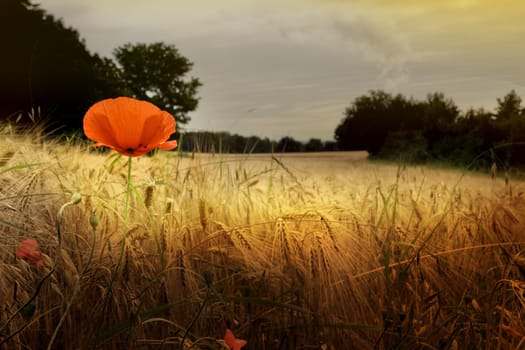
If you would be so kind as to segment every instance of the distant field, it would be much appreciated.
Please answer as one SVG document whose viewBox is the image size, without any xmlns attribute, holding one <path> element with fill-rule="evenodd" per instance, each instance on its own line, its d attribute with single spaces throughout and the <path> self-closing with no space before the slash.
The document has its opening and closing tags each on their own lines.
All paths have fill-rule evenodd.
<svg viewBox="0 0 525 350">
<path fill-rule="evenodd" d="M 5 128 L 0 134 L 0 301 L 0 349 L 9 349 L 85 349 L 223 349 L 222 338 L 227 327 L 248 343 L 244 349 L 515 349 L 525 342 L 525 325 L 523 321 L 525 218 L 524 182 L 478 173 L 368 161 L 364 152 L 229 155 L 161 153 L 132 160 L 131 187 L 127 189 L 127 159 L 112 152 L 97 154 L 91 147 L 56 143 L 31 135 L 17 135 Z M 45 265 L 41 266 L 14 257 L 21 240 L 36 238 Z M 65 205 L 75 193 L 82 201 Z"/>
<path fill-rule="evenodd" d="M 368 156 L 368 152 L 364 151 L 337 151 L 333 152 L 302 152 L 280 153 L 271 154 L 259 153 L 255 153 L 249 154 L 250 158 L 256 158 L 254 159 L 263 158 L 261 159 L 267 158 L 273 156 L 284 159 L 320 159 L 318 158 L 326 159 L 346 161 L 354 161 L 365 160 Z M 243 158 L 247 156 L 247 154 L 225 154 L 222 156 L 228 157 L 235 158 Z"/>
</svg>

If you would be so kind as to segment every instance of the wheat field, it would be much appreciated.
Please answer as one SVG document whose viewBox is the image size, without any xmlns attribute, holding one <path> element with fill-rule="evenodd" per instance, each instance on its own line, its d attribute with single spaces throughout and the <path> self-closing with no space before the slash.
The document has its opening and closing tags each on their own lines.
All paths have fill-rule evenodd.
<svg viewBox="0 0 525 350">
<path fill-rule="evenodd" d="M 97 152 L 89 145 L 70 140 L 52 141 L 36 131 L 18 134 L 10 125 L 0 126 L 0 349 L 226 349 L 222 338 L 226 328 L 232 329 L 237 337 L 248 340 L 247 349 L 525 349 L 525 286 L 524 273 L 525 215 L 524 184 L 518 180 L 456 170 L 367 161 L 364 153 L 241 155 L 162 152 L 132 160 L 130 186 L 127 181 L 128 159 L 113 152 Z M 36 238 L 45 263 L 41 266 L 15 257 L 18 244 L 28 238 Z"/>
</svg>

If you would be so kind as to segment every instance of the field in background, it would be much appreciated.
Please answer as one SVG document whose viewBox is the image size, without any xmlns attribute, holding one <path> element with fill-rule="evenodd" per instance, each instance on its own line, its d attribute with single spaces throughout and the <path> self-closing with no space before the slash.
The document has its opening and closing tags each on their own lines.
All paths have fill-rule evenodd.
<svg viewBox="0 0 525 350">
<path fill-rule="evenodd" d="M 458 171 L 369 162 L 364 153 L 246 155 L 161 153 L 133 160 L 128 220 L 125 211 L 127 160 L 112 152 L 97 154 L 88 146 L 53 143 L 30 133 L 19 137 L 6 128 L 0 130 L 0 324 L 1 349 L 43 349 L 52 341 L 53 348 L 82 349 L 220 349 L 225 328 L 231 328 L 237 337 L 249 340 L 246 349 L 514 349 L 524 344 L 525 326 L 523 320 L 525 259 L 523 255 L 525 212 L 524 183 L 483 174 L 464 174 Z M 57 212 L 73 193 L 81 193 L 82 202 L 66 207 L 60 220 L 62 240 L 58 269 L 42 285 L 31 310 L 12 315 L 31 296 L 57 256 Z M 26 238 L 37 238 L 44 257 L 44 267 L 14 257 L 18 244 Z M 112 293 L 106 294 L 117 265 Z"/>
</svg>

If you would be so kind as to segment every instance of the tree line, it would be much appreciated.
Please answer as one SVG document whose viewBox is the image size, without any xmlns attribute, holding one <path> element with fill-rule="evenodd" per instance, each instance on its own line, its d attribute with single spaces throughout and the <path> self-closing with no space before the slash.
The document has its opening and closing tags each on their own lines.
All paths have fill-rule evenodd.
<svg viewBox="0 0 525 350">
<path fill-rule="evenodd" d="M 190 152 L 223 153 L 263 153 L 286 152 L 314 152 L 333 151 L 337 150 L 337 144 L 333 141 L 323 141 L 320 139 L 312 138 L 305 142 L 302 142 L 288 136 L 283 137 L 276 141 L 266 137 L 262 138 L 258 136 L 244 136 L 227 132 L 217 132 L 200 131 L 196 132 L 185 132 L 179 135 L 179 147 L 184 151 Z"/>
<path fill-rule="evenodd" d="M 345 116 L 335 130 L 335 139 L 340 150 L 367 150 L 372 158 L 397 160 L 420 163 L 431 161 L 442 161 L 456 165 L 476 167 L 487 167 L 495 163 L 505 166 L 525 164 L 525 108 L 521 107 L 522 98 L 513 90 L 502 98 L 498 98 L 496 111 L 492 112 L 479 108 L 461 112 L 454 102 L 442 93 L 429 93 L 424 101 L 406 97 L 400 94 L 395 95 L 379 90 L 374 90 L 355 99 L 345 111 Z"/>
</svg>

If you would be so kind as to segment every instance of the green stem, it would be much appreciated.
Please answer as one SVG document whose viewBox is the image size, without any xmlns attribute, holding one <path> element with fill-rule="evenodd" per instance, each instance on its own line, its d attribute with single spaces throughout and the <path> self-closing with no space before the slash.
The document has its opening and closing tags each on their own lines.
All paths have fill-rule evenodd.
<svg viewBox="0 0 525 350">
<path fill-rule="evenodd" d="M 127 179 L 127 183 L 125 200 L 124 223 L 124 227 L 122 239 L 121 244 L 121 250 L 118 259 L 117 264 L 114 269 L 104 297 L 103 306 L 101 315 L 95 335 L 95 339 L 93 344 L 92 349 L 96 349 L 99 342 L 100 334 L 105 320 L 105 316 L 109 302 L 110 297 L 112 293 L 112 288 L 123 260 L 124 255 L 125 253 L 126 241 L 128 230 L 129 210 L 129 206 L 131 190 L 131 172 L 132 156 L 130 153 L 128 157 Z"/>
<path fill-rule="evenodd" d="M 125 215 L 124 220 L 125 228 L 127 228 L 128 221 L 129 215 L 129 205 L 131 190 L 131 172 L 132 158 L 131 153 L 128 158 L 127 179 L 127 184 L 125 202 Z M 124 239 L 127 235 L 127 231 L 124 231 Z"/>
</svg>

